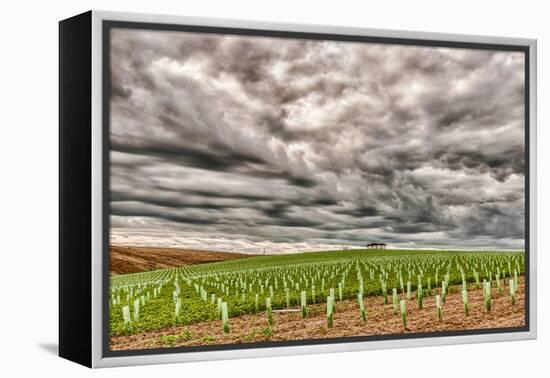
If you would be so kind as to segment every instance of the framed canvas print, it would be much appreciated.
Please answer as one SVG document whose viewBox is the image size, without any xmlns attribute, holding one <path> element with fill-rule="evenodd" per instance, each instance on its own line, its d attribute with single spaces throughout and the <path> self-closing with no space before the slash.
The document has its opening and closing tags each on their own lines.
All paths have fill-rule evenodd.
<svg viewBox="0 0 550 378">
<path fill-rule="evenodd" d="M 536 108 L 536 40 L 441 34 L 90 11 L 60 22 L 60 355 L 87 366 L 96 367 L 526 339 L 536 338 Z"/>
</svg>

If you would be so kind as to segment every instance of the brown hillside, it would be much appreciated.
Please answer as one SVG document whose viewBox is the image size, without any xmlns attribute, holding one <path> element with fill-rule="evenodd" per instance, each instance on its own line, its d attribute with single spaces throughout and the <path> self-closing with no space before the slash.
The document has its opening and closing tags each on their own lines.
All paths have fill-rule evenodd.
<svg viewBox="0 0 550 378">
<path fill-rule="evenodd" d="M 248 254 L 208 251 L 193 250 L 173 248 L 138 247 L 132 246 L 110 246 L 110 275 L 133 273 L 174 267 L 229 260 L 255 256 Z"/>
</svg>

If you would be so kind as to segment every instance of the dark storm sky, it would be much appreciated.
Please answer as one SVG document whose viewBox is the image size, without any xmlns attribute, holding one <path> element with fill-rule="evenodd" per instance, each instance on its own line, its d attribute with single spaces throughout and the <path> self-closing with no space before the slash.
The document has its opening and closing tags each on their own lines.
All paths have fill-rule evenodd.
<svg viewBox="0 0 550 378">
<path fill-rule="evenodd" d="M 253 252 L 264 250 L 271 252 L 318 249 L 380 241 L 395 247 L 492 248 L 524 248 L 524 61 L 522 53 L 388 45 L 116 29 L 112 31 L 111 165 L 111 243 Z"/>
</svg>

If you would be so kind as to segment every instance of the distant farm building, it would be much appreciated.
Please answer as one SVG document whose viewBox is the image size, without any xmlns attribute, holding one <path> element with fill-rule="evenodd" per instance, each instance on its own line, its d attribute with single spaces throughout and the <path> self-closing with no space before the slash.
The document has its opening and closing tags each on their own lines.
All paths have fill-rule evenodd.
<svg viewBox="0 0 550 378">
<path fill-rule="evenodd" d="M 370 243 L 368 244 L 367 245 L 367 249 L 386 249 L 386 246 L 388 246 L 384 243 Z"/>
</svg>

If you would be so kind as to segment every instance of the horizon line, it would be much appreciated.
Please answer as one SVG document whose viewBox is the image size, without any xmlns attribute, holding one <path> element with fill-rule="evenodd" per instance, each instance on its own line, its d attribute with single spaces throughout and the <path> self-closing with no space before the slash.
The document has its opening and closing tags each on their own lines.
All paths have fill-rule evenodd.
<svg viewBox="0 0 550 378">
<path fill-rule="evenodd" d="M 227 253 L 244 254 L 260 256 L 309 253 L 329 251 L 362 250 L 368 250 L 367 246 L 336 246 L 332 249 L 320 249 L 298 250 L 281 251 L 271 252 L 255 252 L 232 250 L 212 250 L 208 249 L 171 246 L 135 245 L 109 244 L 109 248 L 114 247 L 145 248 L 168 249 L 177 249 L 201 252 Z M 521 249 L 491 248 L 456 248 L 414 247 L 396 247 L 388 245 L 386 248 L 373 248 L 370 250 L 405 250 L 418 251 L 423 250 L 430 251 L 462 251 L 466 252 L 471 251 L 489 252 L 493 251 L 502 252 L 525 252 L 525 248 Z"/>
</svg>

